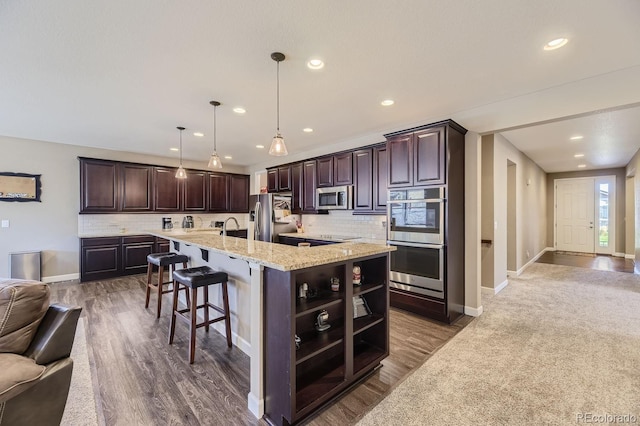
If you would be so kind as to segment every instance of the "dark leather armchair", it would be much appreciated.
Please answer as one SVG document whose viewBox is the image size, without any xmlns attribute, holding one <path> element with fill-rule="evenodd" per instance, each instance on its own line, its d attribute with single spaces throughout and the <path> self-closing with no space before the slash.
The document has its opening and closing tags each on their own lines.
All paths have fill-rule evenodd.
<svg viewBox="0 0 640 426">
<path fill-rule="evenodd" d="M 49 291 L 44 283 L 0 279 L 0 425 L 59 425 L 63 414 L 70 385 L 73 363 L 70 354 L 81 308 L 54 304 L 48 307 Z M 47 303 L 43 309 L 43 298 Z M 27 344 L 26 350 L 20 351 Z M 45 309 L 45 315 L 40 314 Z"/>
</svg>

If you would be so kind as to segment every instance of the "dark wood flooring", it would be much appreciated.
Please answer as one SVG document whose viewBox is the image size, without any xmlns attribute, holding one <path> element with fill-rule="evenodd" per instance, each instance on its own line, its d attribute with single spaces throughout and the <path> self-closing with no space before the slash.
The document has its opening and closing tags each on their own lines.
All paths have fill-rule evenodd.
<svg viewBox="0 0 640 426">
<path fill-rule="evenodd" d="M 85 322 L 90 363 L 92 367 L 99 422 L 104 425 L 157 424 L 184 425 L 266 425 L 265 420 L 256 420 L 247 408 L 247 395 L 249 391 L 249 357 L 237 348 L 227 348 L 225 338 L 214 330 L 207 334 L 203 329 L 198 330 L 195 364 L 188 364 L 188 329 L 182 322 L 178 322 L 174 344 L 168 345 L 170 295 L 165 295 L 162 317 L 157 321 L 154 308 L 144 309 L 145 275 L 78 284 L 74 281 L 52 284 L 52 301 L 83 306 L 82 318 Z M 381 400 L 406 377 L 471 321 L 472 317 L 464 317 L 453 325 L 440 324 L 393 308 L 390 314 L 390 356 L 383 361 L 383 366 L 346 394 L 305 423 L 331 426 L 353 424 Z"/>
<path fill-rule="evenodd" d="M 606 271 L 610 271 L 634 273 L 634 261 L 620 257 L 615 257 L 606 255 L 584 254 L 547 251 L 535 262 L 539 263 L 554 264 L 568 266 L 580 267 Z"/>
</svg>

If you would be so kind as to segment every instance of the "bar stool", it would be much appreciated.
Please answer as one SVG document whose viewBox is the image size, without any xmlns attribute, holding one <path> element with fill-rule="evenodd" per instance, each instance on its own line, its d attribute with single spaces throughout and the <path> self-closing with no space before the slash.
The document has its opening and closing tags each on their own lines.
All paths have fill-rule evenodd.
<svg viewBox="0 0 640 426">
<path fill-rule="evenodd" d="M 175 332 L 176 314 L 190 324 L 190 343 L 189 356 L 190 364 L 194 363 L 196 334 L 196 329 L 204 326 L 206 331 L 209 332 L 209 325 L 216 322 L 224 320 L 226 328 L 227 347 L 232 348 L 229 308 L 227 283 L 228 279 L 228 274 L 223 272 L 217 272 L 207 266 L 203 266 L 178 270 L 174 272 L 173 276 L 174 280 L 173 291 L 173 307 L 170 325 L 169 344 L 172 344 Z M 191 305 L 186 309 L 178 309 L 177 304 L 178 284 L 182 285 L 191 289 Z M 223 309 L 209 302 L 208 297 L 208 287 L 215 284 L 222 284 Z M 203 287 L 204 300 L 202 305 L 198 305 L 197 300 L 197 295 L 199 287 Z M 197 323 L 197 310 L 204 307 L 204 322 Z M 209 318 L 209 309 L 210 307 L 223 315 L 213 319 Z"/>
<path fill-rule="evenodd" d="M 169 266 L 170 268 L 170 273 L 175 273 L 175 265 L 179 263 L 183 263 L 183 268 L 187 268 L 188 256 L 170 252 L 164 252 L 162 253 L 152 253 L 147 256 L 148 267 L 147 270 L 147 282 L 145 308 L 148 308 L 149 305 L 151 289 L 157 290 L 157 318 L 159 318 L 161 313 L 162 299 L 162 295 L 173 291 L 173 289 L 164 290 L 162 286 L 173 283 L 170 281 L 163 282 L 164 267 Z M 158 266 L 158 280 L 156 284 L 152 283 L 152 279 L 153 265 Z M 185 288 L 187 304 L 189 306 L 189 290 Z"/>
</svg>

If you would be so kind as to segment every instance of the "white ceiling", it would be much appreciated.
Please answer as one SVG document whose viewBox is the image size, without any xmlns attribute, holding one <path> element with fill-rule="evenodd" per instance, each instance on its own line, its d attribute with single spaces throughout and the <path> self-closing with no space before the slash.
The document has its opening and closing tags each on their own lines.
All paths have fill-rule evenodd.
<svg viewBox="0 0 640 426">
<path fill-rule="evenodd" d="M 451 117 L 470 130 L 483 133 L 597 111 L 640 105 L 640 2 L 636 0 L 585 1 L 581 0 L 460 0 L 448 3 L 440 0 L 260 1 L 207 1 L 172 2 L 152 0 L 72 1 L 25 1 L 0 1 L 0 135 L 176 157 L 168 148 L 178 146 L 178 125 L 185 125 L 184 158 L 206 161 L 212 150 L 212 98 L 223 103 L 217 112 L 219 154 L 234 156 L 227 164 L 242 166 L 268 165 L 304 157 L 305 153 L 381 142 L 385 133 Z M 583 146 L 589 167 L 623 166 L 640 146 L 638 108 L 584 117 L 576 121 L 505 132 L 505 136 L 548 171 L 575 170 L 574 147 L 568 145 L 565 135 L 577 131 L 585 136 Z M 270 158 L 266 151 L 276 128 L 276 65 L 269 56 L 279 50 L 288 57 L 280 66 L 281 96 L 281 130 L 292 157 Z M 541 46 L 558 36 L 570 38 L 567 46 L 547 53 Z M 325 69 L 311 72 L 304 64 L 313 55 L 326 61 Z M 242 105 L 248 112 L 241 117 L 230 110 Z M 396 100 L 392 107 L 379 106 L 386 97 Z M 193 130 L 205 132 L 205 138 L 192 137 Z M 304 126 L 316 129 L 312 134 L 302 133 Z"/>
</svg>

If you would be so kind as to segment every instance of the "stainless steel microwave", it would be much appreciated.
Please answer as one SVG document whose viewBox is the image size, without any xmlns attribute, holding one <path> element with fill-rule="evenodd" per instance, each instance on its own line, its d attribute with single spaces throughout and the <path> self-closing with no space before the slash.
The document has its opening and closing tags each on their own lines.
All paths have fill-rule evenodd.
<svg viewBox="0 0 640 426">
<path fill-rule="evenodd" d="M 349 210 L 353 209 L 353 186 L 339 186 L 333 187 L 317 188 L 316 195 L 316 206 L 317 210 Z"/>
</svg>

